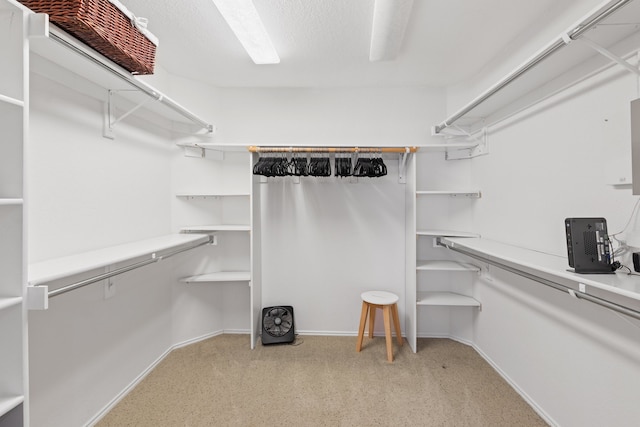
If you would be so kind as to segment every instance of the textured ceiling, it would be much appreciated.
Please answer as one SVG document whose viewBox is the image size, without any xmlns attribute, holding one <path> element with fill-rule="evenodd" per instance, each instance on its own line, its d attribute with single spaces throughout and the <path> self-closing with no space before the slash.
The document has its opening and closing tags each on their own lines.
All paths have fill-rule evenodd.
<svg viewBox="0 0 640 427">
<path fill-rule="evenodd" d="M 119 0 L 135 14 L 149 19 L 149 28 L 160 40 L 157 56 L 157 64 L 173 74 L 223 87 L 334 87 L 357 86 L 445 86 L 455 84 L 471 77 L 484 67 L 512 41 L 543 23 L 556 12 L 581 0 L 415 0 L 402 47 L 396 60 L 381 62 L 369 62 L 369 49 L 374 0 L 253 0 L 279 54 L 282 63 L 275 65 L 254 65 L 210 0 Z"/>
</svg>

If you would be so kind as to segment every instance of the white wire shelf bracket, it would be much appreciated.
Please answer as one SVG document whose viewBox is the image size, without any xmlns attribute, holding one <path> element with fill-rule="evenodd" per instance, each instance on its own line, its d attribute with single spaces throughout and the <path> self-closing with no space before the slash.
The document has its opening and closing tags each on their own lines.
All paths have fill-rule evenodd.
<svg viewBox="0 0 640 427">
<path fill-rule="evenodd" d="M 89 80 L 98 79 L 97 74 L 105 74 L 116 79 L 109 78 L 104 81 L 114 81 L 124 82 L 137 91 L 146 95 L 149 99 L 135 106 L 119 118 L 114 118 L 114 110 L 112 105 L 107 106 L 105 122 L 109 124 L 105 130 L 105 137 L 109 134 L 115 124 L 143 106 L 148 107 L 151 101 L 155 101 L 172 111 L 178 116 L 201 129 L 208 134 L 215 132 L 215 126 L 187 109 L 177 102 L 138 78 L 100 54 L 83 44 L 54 25 L 50 25 L 47 36 L 43 42 L 41 39 L 33 40 L 32 47 L 37 54 L 75 73 L 80 73 Z M 88 70 L 86 64 L 80 72 L 65 63 L 66 59 L 56 57 L 62 51 L 72 52 L 74 56 L 82 58 L 94 66 Z M 112 95 L 122 92 L 114 90 L 108 93 L 108 104 L 112 104 Z M 95 81 L 101 85 L 105 85 L 105 89 L 114 89 L 109 86 L 114 83 L 104 83 Z M 52 49 L 59 45 L 65 49 Z M 52 40 L 55 44 L 49 43 L 46 39 Z"/>
<path fill-rule="evenodd" d="M 626 5 L 630 4 L 634 0 L 614 0 L 606 2 L 593 13 L 583 19 L 544 47 L 528 60 L 479 95 L 459 110 L 432 128 L 432 135 L 443 135 L 445 130 L 452 128 L 463 118 L 468 117 L 469 113 L 476 109 L 537 66 L 575 40 L 581 40 L 599 53 L 618 63 L 627 69 L 637 74 L 637 70 L 632 70 L 633 66 L 609 52 L 605 48 L 586 38 L 581 38 L 585 33 L 603 22 Z M 499 122 L 501 118 L 491 123 L 485 123 L 484 127 Z M 480 118 L 487 116 L 480 114 Z"/>
</svg>

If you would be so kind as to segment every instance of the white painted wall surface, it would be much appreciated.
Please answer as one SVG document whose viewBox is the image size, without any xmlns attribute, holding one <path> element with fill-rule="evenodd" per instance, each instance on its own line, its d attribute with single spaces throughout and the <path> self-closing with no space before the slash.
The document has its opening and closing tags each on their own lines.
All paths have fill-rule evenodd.
<svg viewBox="0 0 640 427">
<path fill-rule="evenodd" d="M 472 160 L 473 182 L 482 189 L 483 197 L 473 206 L 474 227 L 483 237 L 565 257 L 564 217 L 601 216 L 607 218 L 610 234 L 621 231 L 629 219 L 638 198 L 631 195 L 631 188 L 609 186 L 613 160 L 622 172 L 630 169 L 630 136 L 629 101 L 638 97 L 638 79 L 615 69 L 581 84 L 489 130 L 488 147 L 491 154 Z M 476 348 L 538 408 L 552 424 L 562 426 L 634 426 L 640 424 L 640 412 L 635 398 L 640 380 L 640 322 L 583 301 L 576 301 L 566 295 L 493 267 L 485 271 L 474 283 L 475 297 L 484 304 L 474 321 L 473 341 Z"/>
<path fill-rule="evenodd" d="M 178 149 L 171 146 L 168 133 L 155 130 L 136 120 L 120 123 L 117 130 L 118 138 L 112 141 L 102 137 L 102 104 L 96 100 L 77 93 L 38 75 L 31 75 L 31 130 L 28 148 L 27 187 L 28 195 L 29 263 L 171 233 L 171 153 Z M 102 282 L 51 299 L 48 311 L 29 311 L 29 360 L 31 422 L 33 426 L 61 426 L 84 425 L 172 345 L 171 320 L 173 263 L 180 264 L 179 256 L 112 278 L 117 293 L 111 299 L 104 299 Z"/>
</svg>

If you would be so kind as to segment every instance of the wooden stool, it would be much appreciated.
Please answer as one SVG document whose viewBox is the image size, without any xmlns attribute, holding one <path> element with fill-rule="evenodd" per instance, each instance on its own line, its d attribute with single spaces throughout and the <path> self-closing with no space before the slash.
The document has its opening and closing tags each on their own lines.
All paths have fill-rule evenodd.
<svg viewBox="0 0 640 427">
<path fill-rule="evenodd" d="M 390 321 L 392 314 L 399 346 L 403 346 L 403 339 L 401 333 L 397 307 L 398 296 L 392 293 L 384 291 L 369 291 L 361 294 L 363 302 L 356 349 L 357 353 L 361 351 L 367 317 L 369 315 L 369 338 L 373 338 L 373 332 L 375 321 L 375 313 L 378 308 L 383 310 L 385 334 L 386 338 L 387 358 L 389 362 L 393 362 L 393 353 Z"/>
</svg>

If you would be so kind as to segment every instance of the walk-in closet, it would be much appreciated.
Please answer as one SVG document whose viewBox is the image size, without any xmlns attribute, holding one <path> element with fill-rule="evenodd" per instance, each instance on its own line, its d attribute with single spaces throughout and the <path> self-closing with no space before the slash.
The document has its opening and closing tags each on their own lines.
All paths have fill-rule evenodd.
<svg viewBox="0 0 640 427">
<path fill-rule="evenodd" d="M 305 425 L 640 426 L 640 199 L 640 0 L 465 0 L 444 2 L 407 0 L 224 1 L 114 0 L 0 0 L 0 427 L 49 427 L 141 425 Z M 244 41 L 242 31 L 257 18 L 265 51 L 255 51 L 256 39 Z"/>
</svg>

